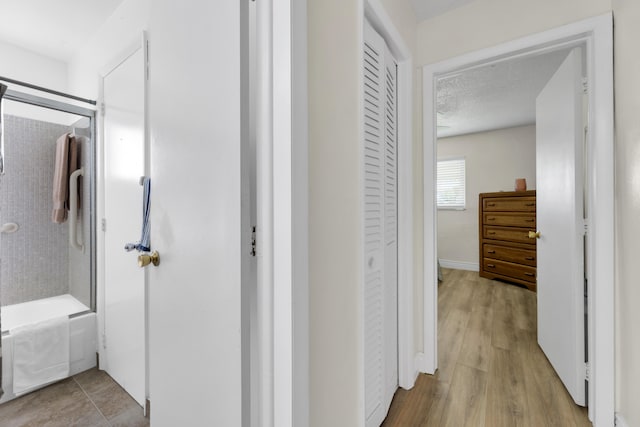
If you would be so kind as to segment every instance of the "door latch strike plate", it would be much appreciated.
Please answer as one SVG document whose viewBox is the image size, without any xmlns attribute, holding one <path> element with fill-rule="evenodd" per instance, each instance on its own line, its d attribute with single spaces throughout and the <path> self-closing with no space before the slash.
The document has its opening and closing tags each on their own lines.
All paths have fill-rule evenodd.
<svg viewBox="0 0 640 427">
<path fill-rule="evenodd" d="M 256 235 L 256 226 L 252 226 L 251 239 L 251 246 L 250 255 L 254 257 L 255 257 L 257 253 L 256 246 L 257 248 Z"/>
</svg>

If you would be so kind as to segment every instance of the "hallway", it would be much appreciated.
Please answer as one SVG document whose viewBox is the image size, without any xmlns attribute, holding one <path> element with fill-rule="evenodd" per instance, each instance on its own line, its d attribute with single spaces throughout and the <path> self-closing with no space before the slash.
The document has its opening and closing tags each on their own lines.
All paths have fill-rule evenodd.
<svg viewBox="0 0 640 427">
<path fill-rule="evenodd" d="M 591 426 L 585 409 L 575 405 L 536 342 L 536 295 L 524 288 L 500 282 L 480 278 L 476 272 L 444 269 L 444 281 L 438 287 L 439 368 L 435 376 L 421 374 L 411 391 L 399 389 L 396 393 L 384 426 L 453 426 L 492 427 Z"/>
</svg>

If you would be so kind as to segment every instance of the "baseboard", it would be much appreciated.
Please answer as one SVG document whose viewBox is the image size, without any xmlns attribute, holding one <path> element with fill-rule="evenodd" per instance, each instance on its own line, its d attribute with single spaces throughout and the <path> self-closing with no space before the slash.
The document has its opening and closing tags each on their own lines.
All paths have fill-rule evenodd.
<svg viewBox="0 0 640 427">
<path fill-rule="evenodd" d="M 419 354 L 421 353 L 417 353 L 414 357 L 414 361 L 411 373 L 410 382 L 409 382 L 405 384 L 400 384 L 400 385 L 403 389 L 408 390 L 412 389 L 415 385 L 417 381 L 417 379 L 420 373 L 419 366 Z"/>
<path fill-rule="evenodd" d="M 426 373 L 425 364 L 424 353 L 420 352 L 415 355 L 414 359 L 414 363 L 416 375 L 416 379 L 419 373 Z"/>
<path fill-rule="evenodd" d="M 472 271 L 479 272 L 479 265 L 478 263 L 458 261 L 451 260 L 439 259 L 440 266 L 446 268 L 461 270 Z"/>
<path fill-rule="evenodd" d="M 615 426 L 618 427 L 629 427 L 629 426 L 622 416 L 621 414 L 617 413 L 615 415 Z"/>
</svg>

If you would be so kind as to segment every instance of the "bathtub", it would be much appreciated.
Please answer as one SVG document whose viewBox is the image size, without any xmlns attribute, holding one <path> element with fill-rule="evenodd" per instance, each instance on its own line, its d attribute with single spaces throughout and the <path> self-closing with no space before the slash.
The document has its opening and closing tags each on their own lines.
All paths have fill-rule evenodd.
<svg viewBox="0 0 640 427">
<path fill-rule="evenodd" d="M 70 362 L 70 375 L 76 374 L 96 366 L 97 337 L 96 314 L 90 311 L 90 309 L 70 295 L 63 295 L 14 305 L 1 307 L 2 325 L 2 379 L 4 394 L 0 400 L 1 404 L 16 397 L 13 393 L 13 345 L 10 330 L 17 327 L 65 315 L 70 316 L 69 328 Z"/>
</svg>

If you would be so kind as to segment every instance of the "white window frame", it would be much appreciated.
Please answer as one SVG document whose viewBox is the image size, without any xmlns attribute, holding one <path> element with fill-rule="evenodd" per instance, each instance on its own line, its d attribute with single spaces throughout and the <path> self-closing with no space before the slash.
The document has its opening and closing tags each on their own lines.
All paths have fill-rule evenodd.
<svg viewBox="0 0 640 427">
<path fill-rule="evenodd" d="M 442 162 L 463 161 L 462 173 L 462 177 L 463 195 L 461 204 L 457 203 L 447 204 L 441 205 L 438 195 L 440 191 L 440 180 L 441 179 L 437 178 L 438 174 L 436 173 L 436 192 L 437 210 L 466 210 L 466 161 L 465 157 L 453 157 L 449 158 L 442 158 L 437 160 L 437 170 Z"/>
</svg>

